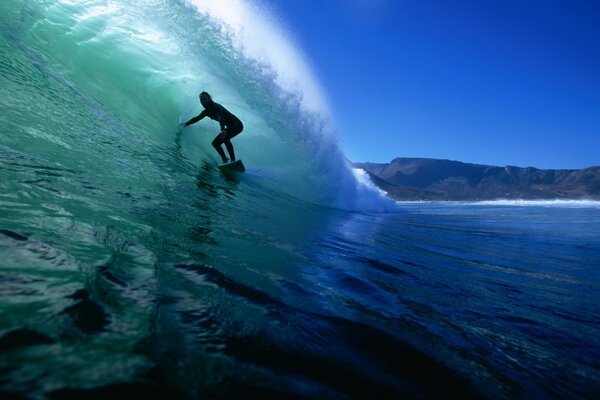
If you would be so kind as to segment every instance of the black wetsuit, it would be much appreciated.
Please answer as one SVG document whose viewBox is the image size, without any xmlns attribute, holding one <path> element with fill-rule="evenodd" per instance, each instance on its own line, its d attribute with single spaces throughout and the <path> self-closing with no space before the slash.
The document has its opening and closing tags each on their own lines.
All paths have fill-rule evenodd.
<svg viewBox="0 0 600 400">
<path fill-rule="evenodd" d="M 205 108 L 199 115 L 191 119 L 184 124 L 187 126 L 195 123 L 206 117 L 208 117 L 220 123 L 221 131 L 225 131 L 227 133 L 222 138 L 220 134 L 215 137 L 212 143 L 224 162 L 227 160 L 220 144 L 225 144 L 226 147 L 232 161 L 235 160 L 235 155 L 233 147 L 230 141 L 231 139 L 243 131 L 243 124 L 238 118 L 224 107 L 216 102 L 212 102 L 210 106 Z"/>
</svg>

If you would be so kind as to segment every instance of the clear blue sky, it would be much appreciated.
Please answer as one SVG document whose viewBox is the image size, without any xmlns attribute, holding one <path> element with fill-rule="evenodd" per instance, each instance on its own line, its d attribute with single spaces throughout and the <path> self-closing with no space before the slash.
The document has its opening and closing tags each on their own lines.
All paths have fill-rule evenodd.
<svg viewBox="0 0 600 400">
<path fill-rule="evenodd" d="M 340 141 L 351 161 L 387 162 L 396 157 L 431 157 L 494 165 L 534 166 L 540 168 L 580 168 L 600 164 L 600 1 L 467 0 L 463 1 L 427 0 L 269 0 L 269 4 L 309 60 L 330 103 Z"/>
</svg>

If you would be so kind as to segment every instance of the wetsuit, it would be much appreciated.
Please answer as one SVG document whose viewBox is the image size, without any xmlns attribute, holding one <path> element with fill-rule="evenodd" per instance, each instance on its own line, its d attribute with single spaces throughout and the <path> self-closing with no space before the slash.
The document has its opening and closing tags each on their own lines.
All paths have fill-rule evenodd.
<svg viewBox="0 0 600 400">
<path fill-rule="evenodd" d="M 225 144 L 225 145 L 230 156 L 231 161 L 235 161 L 235 155 L 233 147 L 230 141 L 231 139 L 243 131 L 243 124 L 237 117 L 220 104 L 213 102 L 210 106 L 205 108 L 199 115 L 191 119 L 184 124 L 187 126 L 195 123 L 206 117 L 208 117 L 220 123 L 221 130 L 226 132 L 223 138 L 220 134 L 216 136 L 212 142 L 213 146 L 217 151 L 225 163 L 227 159 L 220 144 Z"/>
</svg>

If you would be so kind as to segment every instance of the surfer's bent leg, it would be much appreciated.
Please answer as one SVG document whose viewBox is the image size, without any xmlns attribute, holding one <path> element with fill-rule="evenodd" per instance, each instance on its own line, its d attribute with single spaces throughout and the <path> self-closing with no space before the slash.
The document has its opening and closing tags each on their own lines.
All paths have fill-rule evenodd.
<svg viewBox="0 0 600 400">
<path fill-rule="evenodd" d="M 241 123 L 226 128 L 226 137 L 223 142 L 225 145 L 229 154 L 231 161 L 235 161 L 235 154 L 233 146 L 230 140 L 237 135 L 242 132 L 243 128 L 243 124 Z"/>
<path fill-rule="evenodd" d="M 222 148 L 221 145 L 223 141 L 220 136 L 220 134 L 219 134 L 213 139 L 212 144 L 213 146 L 216 150 L 224 163 L 228 161 Z"/>
<path fill-rule="evenodd" d="M 232 143 L 228 140 L 224 142 L 226 148 L 229 154 L 230 158 L 231 161 L 235 161 L 235 156 L 234 149 Z"/>
</svg>

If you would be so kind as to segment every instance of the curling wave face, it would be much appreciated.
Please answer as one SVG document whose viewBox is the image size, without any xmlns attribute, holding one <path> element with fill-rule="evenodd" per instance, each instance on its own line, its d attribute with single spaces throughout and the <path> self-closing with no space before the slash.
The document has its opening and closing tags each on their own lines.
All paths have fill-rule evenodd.
<svg viewBox="0 0 600 400">
<path fill-rule="evenodd" d="M 126 160 L 130 167 L 141 172 L 137 178 L 154 185 L 145 172 L 153 156 L 176 142 L 184 159 L 194 165 L 216 159 L 210 143 L 217 129 L 208 121 L 180 133 L 173 127 L 201 110 L 197 97 L 199 91 L 206 90 L 244 121 L 245 133 L 234 140 L 238 152 L 252 171 L 263 177 L 264 184 L 310 202 L 349 209 L 389 210 L 389 200 L 357 181 L 338 145 L 329 120 L 326 103 L 306 63 L 268 12 L 245 2 L 230 1 L 151 1 L 141 2 L 65 1 L 32 3 L 4 2 L 6 44 L 18 49 L 43 82 L 14 89 L 24 98 L 17 104 L 8 104 L 12 113 L 5 121 L 8 130 L 21 129 L 17 143 L 3 143 L 16 151 L 22 148 L 23 136 L 28 136 L 41 146 L 40 136 L 59 152 L 84 152 L 91 165 L 106 171 L 121 167 L 114 160 Z M 121 148 L 113 148 L 101 138 L 108 136 L 120 143 Z M 35 117 L 44 128 L 44 135 L 36 134 Z M 6 95 L 15 97 L 10 88 L 5 88 Z M 15 70 L 6 72 L 16 80 Z M 52 85 L 54 94 L 43 85 Z"/>
</svg>

